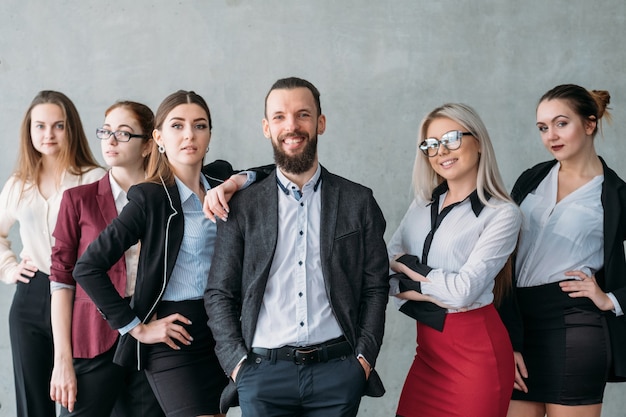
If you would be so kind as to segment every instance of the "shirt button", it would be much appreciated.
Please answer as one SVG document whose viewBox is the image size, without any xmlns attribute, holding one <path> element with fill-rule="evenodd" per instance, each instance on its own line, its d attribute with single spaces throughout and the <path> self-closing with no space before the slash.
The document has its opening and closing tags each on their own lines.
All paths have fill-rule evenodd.
<svg viewBox="0 0 626 417">
<path fill-rule="evenodd" d="M 303 231 L 301 231 L 298 233 L 302 236 L 303 235 Z"/>
<path fill-rule="evenodd" d="M 303 327 L 304 326 L 304 322 L 300 322 L 300 326 Z"/>
<path fill-rule="evenodd" d="M 300 261 L 297 263 L 301 266 L 303 263 L 304 262 Z"/>
<path fill-rule="evenodd" d="M 303 295 L 302 291 L 301 293 L 300 291 L 298 294 L 299 297 L 302 297 Z"/>
</svg>

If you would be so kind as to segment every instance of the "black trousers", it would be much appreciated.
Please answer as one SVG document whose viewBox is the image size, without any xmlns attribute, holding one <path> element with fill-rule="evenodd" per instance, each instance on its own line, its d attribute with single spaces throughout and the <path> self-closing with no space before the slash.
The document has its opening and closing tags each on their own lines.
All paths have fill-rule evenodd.
<svg viewBox="0 0 626 417">
<path fill-rule="evenodd" d="M 122 367 L 112 362 L 116 346 L 108 351 L 94 358 L 86 359 L 74 359 L 74 365 L 77 381 L 77 400 L 73 412 L 69 413 L 68 409 L 62 408 L 60 417 L 72 416 L 77 417 L 163 417 L 164 415 L 151 389 L 144 372 Z"/>
<path fill-rule="evenodd" d="M 309 365 L 298 365 L 293 362 L 271 359 L 263 359 L 251 355 L 242 365 L 237 375 L 236 382 L 243 417 L 281 417 L 288 416 L 311 417 L 352 417 L 356 416 L 366 383 L 364 370 L 355 355 L 351 355 Z"/>
<path fill-rule="evenodd" d="M 18 282 L 9 314 L 9 325 L 15 384 L 17 417 L 55 417 L 55 403 L 50 399 L 49 386 L 53 365 L 53 345 L 50 315 L 50 292 L 48 275 L 38 271 L 28 284 Z"/>
</svg>

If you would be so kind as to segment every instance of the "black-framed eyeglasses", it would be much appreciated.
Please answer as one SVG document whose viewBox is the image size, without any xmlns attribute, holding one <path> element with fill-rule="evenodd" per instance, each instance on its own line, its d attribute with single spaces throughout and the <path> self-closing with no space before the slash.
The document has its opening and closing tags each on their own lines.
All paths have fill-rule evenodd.
<svg viewBox="0 0 626 417">
<path fill-rule="evenodd" d="M 437 155 L 441 145 L 445 146 L 447 150 L 457 150 L 461 145 L 463 136 L 466 135 L 474 136 L 472 132 L 450 131 L 442 135 L 441 139 L 431 138 L 427 138 L 419 145 L 419 149 L 428 157 L 433 157 Z"/>
<path fill-rule="evenodd" d="M 140 135 L 120 130 L 116 131 L 112 131 L 107 129 L 101 128 L 96 128 L 96 135 L 99 139 L 103 140 L 107 140 L 113 135 L 118 142 L 128 142 L 132 138 L 136 137 L 146 139 L 150 136 L 144 134 Z"/>
</svg>

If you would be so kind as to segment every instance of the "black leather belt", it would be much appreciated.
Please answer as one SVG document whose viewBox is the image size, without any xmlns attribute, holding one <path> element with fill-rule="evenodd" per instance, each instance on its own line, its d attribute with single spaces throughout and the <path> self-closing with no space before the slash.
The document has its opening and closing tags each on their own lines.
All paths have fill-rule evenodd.
<svg viewBox="0 0 626 417">
<path fill-rule="evenodd" d="M 353 351 L 349 343 L 343 337 L 318 345 L 306 346 L 302 347 L 296 346 L 286 346 L 274 349 L 258 348 L 253 348 L 248 356 L 251 359 L 260 358 L 268 360 L 276 360 L 291 361 L 298 365 L 304 365 L 325 362 L 329 360 L 334 359 L 353 354 Z"/>
</svg>

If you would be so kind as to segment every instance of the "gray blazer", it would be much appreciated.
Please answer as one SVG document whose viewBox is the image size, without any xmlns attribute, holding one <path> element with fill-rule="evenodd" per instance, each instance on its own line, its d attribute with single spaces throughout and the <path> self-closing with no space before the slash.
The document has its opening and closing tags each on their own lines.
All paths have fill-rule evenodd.
<svg viewBox="0 0 626 417">
<path fill-rule="evenodd" d="M 381 211 L 370 189 L 332 174 L 322 167 L 321 200 L 321 261 L 326 290 L 332 309 L 345 337 L 352 346 L 356 355 L 361 354 L 374 366 L 382 343 L 388 290 L 388 258 L 383 236 L 386 224 Z M 255 185 L 236 194 L 230 203 L 231 211 L 227 222 L 219 222 L 217 241 L 204 300 L 209 319 L 208 323 L 216 341 L 216 353 L 225 372 L 230 375 L 238 363 L 250 350 L 265 289 L 276 246 L 278 229 L 278 200 L 275 174 L 270 174 L 267 178 Z M 386 392 L 375 369 L 371 374 L 364 395 L 381 396 Z M 224 406 L 235 405 L 235 387 L 231 380 L 222 397 Z"/>
</svg>

